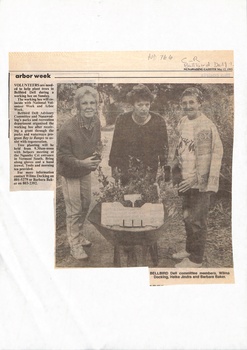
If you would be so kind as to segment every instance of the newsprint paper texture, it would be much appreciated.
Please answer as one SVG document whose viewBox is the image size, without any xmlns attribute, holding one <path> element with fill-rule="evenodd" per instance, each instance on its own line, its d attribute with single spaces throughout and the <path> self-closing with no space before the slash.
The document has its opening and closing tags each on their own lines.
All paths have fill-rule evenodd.
<svg viewBox="0 0 247 350">
<path fill-rule="evenodd" d="M 55 266 L 60 268 L 79 267 L 117 267 L 148 266 L 151 286 L 193 283 L 234 283 L 231 229 L 231 193 L 234 101 L 233 74 L 233 51 L 178 51 L 142 52 L 21 53 L 9 53 L 9 98 L 10 186 L 11 191 L 36 190 L 55 190 L 56 243 Z"/>
</svg>

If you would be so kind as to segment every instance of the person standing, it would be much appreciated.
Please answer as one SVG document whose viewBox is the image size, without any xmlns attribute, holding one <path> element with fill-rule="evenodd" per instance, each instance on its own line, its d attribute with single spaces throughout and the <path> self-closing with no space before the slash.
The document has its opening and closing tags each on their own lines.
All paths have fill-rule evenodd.
<svg viewBox="0 0 247 350">
<path fill-rule="evenodd" d="M 204 115 L 201 110 L 203 99 L 202 92 L 196 88 L 188 88 L 183 93 L 181 99 L 181 107 L 185 115 L 181 120 L 178 126 L 179 136 L 179 141 L 176 150 L 172 172 L 173 174 L 173 183 L 178 185 L 178 190 L 182 198 L 183 215 L 186 233 L 186 248 L 183 250 L 172 255 L 174 259 L 181 259 L 182 261 L 174 266 L 178 268 L 193 268 L 201 267 L 204 253 L 207 234 L 207 220 L 210 202 L 210 195 L 214 192 L 218 191 L 220 171 L 223 153 L 223 147 L 216 127 L 213 122 Z"/>
<path fill-rule="evenodd" d="M 109 159 L 109 164 L 112 169 L 112 173 L 115 178 L 120 177 L 122 184 L 125 185 L 129 180 L 129 175 L 128 171 L 131 165 L 131 159 L 138 160 L 144 167 L 149 176 L 151 181 L 155 182 L 157 172 L 159 164 L 166 172 L 166 167 L 168 152 L 168 140 L 166 124 L 163 118 L 159 115 L 150 111 L 151 104 L 155 98 L 148 87 L 142 84 L 137 84 L 127 95 L 127 100 L 133 107 L 133 111 L 122 114 L 117 118 L 113 138 Z M 139 164 L 136 161 L 135 165 Z"/>
<path fill-rule="evenodd" d="M 83 247 L 87 246 L 91 246 L 91 242 L 86 239 L 83 234 L 83 225 L 88 212 L 91 199 L 91 172 L 95 171 L 100 161 L 94 154 L 101 140 L 101 135 L 100 122 L 97 114 L 99 97 L 97 91 L 90 86 L 84 86 L 76 90 L 74 101 L 77 109 L 77 114 L 64 123 L 58 135 L 58 172 L 62 177 L 62 187 L 66 210 L 66 215 L 67 235 L 70 247 L 70 253 L 76 259 L 87 259 L 88 257 Z"/>
</svg>

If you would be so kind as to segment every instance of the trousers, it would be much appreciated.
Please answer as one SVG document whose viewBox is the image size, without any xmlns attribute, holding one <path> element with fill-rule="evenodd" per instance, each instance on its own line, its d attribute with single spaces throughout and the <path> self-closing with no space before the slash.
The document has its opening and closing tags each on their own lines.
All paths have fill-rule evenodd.
<svg viewBox="0 0 247 350">
<path fill-rule="evenodd" d="M 183 216 L 185 225 L 186 235 L 186 250 L 190 255 L 189 259 L 195 263 L 202 263 L 204 253 L 207 234 L 207 220 L 210 203 L 210 192 L 201 192 L 197 189 L 190 189 L 187 193 L 183 194 Z"/>
<path fill-rule="evenodd" d="M 80 244 L 82 238 L 83 226 L 85 220 L 88 212 L 91 200 L 91 174 L 90 174 L 80 178 L 68 178 L 62 177 L 62 187 L 66 210 L 66 218 L 67 234 L 68 240 L 70 247 L 77 248 Z"/>
</svg>

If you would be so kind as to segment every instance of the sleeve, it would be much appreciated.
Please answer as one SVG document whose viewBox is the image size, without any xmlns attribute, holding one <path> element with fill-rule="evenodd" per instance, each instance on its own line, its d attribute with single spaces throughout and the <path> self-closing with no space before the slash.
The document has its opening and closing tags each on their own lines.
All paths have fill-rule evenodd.
<svg viewBox="0 0 247 350">
<path fill-rule="evenodd" d="M 98 153 L 99 152 L 101 154 L 103 147 L 103 145 L 101 137 L 101 124 L 99 119 L 97 122 L 97 127 L 96 132 L 97 130 L 96 137 L 96 147 L 95 151 Z"/>
<path fill-rule="evenodd" d="M 168 138 L 167 129 L 165 121 L 160 116 L 161 120 L 160 127 L 159 126 L 160 139 L 161 143 L 160 144 L 160 151 L 159 155 L 160 165 L 163 166 L 167 164 L 168 154 L 169 153 Z"/>
<path fill-rule="evenodd" d="M 219 134 L 215 125 L 213 125 L 212 130 L 212 152 L 211 161 L 208 180 L 207 191 L 211 191 L 216 192 L 218 191 L 219 183 L 220 172 L 223 154 L 223 148 L 221 140 Z"/>
<path fill-rule="evenodd" d="M 98 142 L 101 144 L 102 144 L 101 131 L 101 123 L 99 126 L 98 138 Z"/>
<path fill-rule="evenodd" d="M 67 167 L 75 168 L 79 168 L 80 166 L 80 162 L 74 155 L 72 151 L 71 141 L 66 127 L 62 127 L 62 128 L 59 133 L 58 138 L 58 155 L 57 155 L 59 163 L 62 164 Z"/>
<path fill-rule="evenodd" d="M 97 125 L 97 143 L 101 143 L 100 144 L 102 143 L 101 138 L 101 124 L 99 119 L 98 118 Z"/>
<path fill-rule="evenodd" d="M 173 185 L 179 184 L 182 180 L 182 174 L 179 161 L 178 147 L 179 145 L 179 139 L 178 137 L 177 144 L 175 150 L 174 157 L 172 163 L 172 177 Z M 179 135 L 181 135 L 181 120 L 180 120 L 177 126 L 177 130 Z"/>
<path fill-rule="evenodd" d="M 122 137 L 123 133 L 122 117 L 121 115 L 117 118 L 116 122 L 113 137 L 111 148 L 109 156 L 109 166 L 113 167 L 112 168 L 120 166 L 122 161 L 123 147 Z"/>
<path fill-rule="evenodd" d="M 178 156 L 179 157 L 178 151 L 179 145 L 179 141 L 181 134 L 182 122 L 183 122 L 185 117 L 181 117 L 183 118 L 179 121 L 176 129 L 177 129 L 178 136 L 177 138 L 177 142 L 174 155 L 173 160 L 172 167 L 177 167 L 179 164 Z"/>
</svg>

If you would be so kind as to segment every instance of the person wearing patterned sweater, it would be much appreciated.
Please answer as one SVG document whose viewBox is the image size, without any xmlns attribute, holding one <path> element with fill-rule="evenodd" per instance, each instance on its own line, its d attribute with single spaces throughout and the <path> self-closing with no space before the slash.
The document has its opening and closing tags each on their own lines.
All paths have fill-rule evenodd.
<svg viewBox="0 0 247 350">
<path fill-rule="evenodd" d="M 172 172 L 174 184 L 178 184 L 178 190 L 183 199 L 183 215 L 186 233 L 186 245 L 185 249 L 172 255 L 174 259 L 184 259 L 179 263 L 174 266 L 180 268 L 198 267 L 202 266 L 204 252 L 207 234 L 207 219 L 210 202 L 210 195 L 214 192 L 218 191 L 220 171 L 223 152 L 222 144 L 216 127 L 213 122 L 202 113 L 201 108 L 203 97 L 202 92 L 196 88 L 188 88 L 183 92 L 181 100 L 181 106 L 185 114 L 178 125 L 179 141 L 176 150 Z"/>
</svg>

